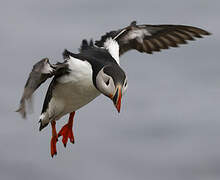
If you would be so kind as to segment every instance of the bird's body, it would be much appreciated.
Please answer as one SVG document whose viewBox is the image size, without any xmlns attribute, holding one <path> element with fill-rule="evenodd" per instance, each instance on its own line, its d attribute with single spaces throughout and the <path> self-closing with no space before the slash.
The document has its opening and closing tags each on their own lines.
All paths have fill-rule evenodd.
<svg viewBox="0 0 220 180">
<path fill-rule="evenodd" d="M 113 63 L 119 66 L 114 59 L 111 54 L 112 52 L 116 57 L 117 50 L 115 54 L 114 44 L 111 47 L 111 43 L 115 42 L 111 39 L 106 42 L 108 42 L 107 46 L 111 53 L 107 50 L 98 48 L 91 46 L 85 47 L 82 52 L 78 54 L 74 54 L 66 50 L 64 53 L 66 60 L 64 63 L 67 65 L 66 68 L 67 70 L 58 75 L 54 77 L 47 92 L 42 111 L 40 118 L 41 125 L 40 130 L 44 128 L 50 121 L 57 121 L 63 116 L 67 114 L 75 111 L 87 104 L 95 98 L 101 94 L 94 85 L 93 80 L 93 71 L 101 68 L 105 64 Z M 119 57 L 118 60 L 119 63 Z"/>
<path fill-rule="evenodd" d="M 90 44 L 84 39 L 80 49 L 80 53 L 75 54 L 66 50 L 63 52 L 64 62 L 51 65 L 48 58 L 43 59 L 35 64 L 26 83 L 18 111 L 24 117 L 26 116 L 25 101 L 31 99 L 32 95 L 37 88 L 49 78 L 54 76 L 48 89 L 44 102 L 42 112 L 40 118 L 40 130 L 47 126 L 50 122 L 52 126 L 51 153 L 52 157 L 56 154 L 56 143 L 58 139 L 58 136 L 64 136 L 62 140 L 65 147 L 69 137 L 69 139 L 74 144 L 74 138 L 72 130 L 73 122 L 73 118 L 76 111 L 87 104 L 102 93 L 103 94 L 111 99 L 119 113 L 121 106 L 121 99 L 127 88 L 127 79 L 125 73 L 120 66 L 119 60 L 119 56 L 130 50 L 134 49 L 140 52 L 151 54 L 155 51 L 159 51 L 162 49 L 167 49 L 170 47 L 178 47 L 178 44 L 186 44 L 188 40 L 194 40 L 194 37 L 200 38 L 204 35 L 209 35 L 209 33 L 202 29 L 191 26 L 177 25 L 136 25 L 136 22 L 132 22 L 129 26 L 115 31 L 111 31 L 102 36 L 100 40 L 95 42 L 95 46 L 91 40 Z M 55 125 L 58 120 L 66 114 L 70 114 L 68 122 L 57 135 Z"/>
<path fill-rule="evenodd" d="M 49 122 L 53 120 L 57 121 L 63 116 L 67 114 L 77 110 L 83 106 L 87 104 L 99 95 L 101 94 L 95 87 L 92 82 L 92 72 L 91 65 L 86 61 L 79 60 L 71 57 L 67 62 L 70 72 L 57 78 L 55 77 L 51 83 L 51 88 L 49 88 L 47 94 L 52 97 L 45 99 L 45 108 L 43 108 L 40 118 L 42 125 L 41 127 L 45 127 Z"/>
</svg>

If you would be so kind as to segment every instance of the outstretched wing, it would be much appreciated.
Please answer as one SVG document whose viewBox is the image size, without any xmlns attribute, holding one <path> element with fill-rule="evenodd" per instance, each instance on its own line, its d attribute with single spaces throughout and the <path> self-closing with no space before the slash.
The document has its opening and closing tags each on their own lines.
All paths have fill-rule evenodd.
<svg viewBox="0 0 220 180">
<path fill-rule="evenodd" d="M 59 63 L 51 65 L 48 58 L 45 58 L 40 61 L 36 63 L 33 67 L 32 71 L 30 73 L 27 81 L 26 82 L 21 100 L 20 101 L 20 105 L 17 111 L 15 112 L 19 112 L 22 116 L 24 119 L 26 116 L 26 112 L 25 103 L 27 100 L 31 100 L 33 94 L 37 88 L 49 78 L 50 78 L 58 73 L 59 73 L 60 70 L 66 68 L 67 66 L 67 64 L 63 63 Z"/>
<path fill-rule="evenodd" d="M 179 25 L 137 25 L 135 20 L 129 26 L 119 30 L 115 31 L 111 31 L 102 36 L 100 40 L 95 43 L 98 47 L 103 47 L 105 41 L 109 38 L 115 39 L 119 45 L 119 54 L 121 55 L 126 52 L 130 50 L 135 49 L 139 51 L 139 52 L 143 52 L 151 54 L 155 51 L 159 51 L 162 49 L 167 49 L 170 47 L 178 47 L 179 44 L 186 44 L 188 40 L 196 40 L 193 38 L 200 38 L 204 35 L 210 35 L 210 33 L 202 29 L 195 27 L 191 26 Z"/>
</svg>

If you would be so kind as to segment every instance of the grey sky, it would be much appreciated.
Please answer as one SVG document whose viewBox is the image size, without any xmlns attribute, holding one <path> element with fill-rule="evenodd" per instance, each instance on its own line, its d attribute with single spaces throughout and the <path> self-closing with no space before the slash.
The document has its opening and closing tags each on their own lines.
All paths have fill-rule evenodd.
<svg viewBox="0 0 220 180">
<path fill-rule="evenodd" d="M 130 2 L 111 0 L 112 1 L 82 0 L 78 2 L 68 0 L 38 1 L 19 0 L 21 1 L 3 0 L 0 7 L 1 32 L 0 37 L 0 56 L 1 60 L 0 73 L 1 86 L 0 103 L 1 122 L 0 131 L 0 177 L 5 180 L 42 179 L 67 179 L 82 180 L 86 179 L 125 180 L 162 180 L 218 180 L 220 176 L 220 110 L 220 65 L 219 56 L 220 34 L 219 12 L 220 2 L 216 0 L 168 0 L 164 1 L 160 0 L 134 1 Z M 180 48 L 175 48 L 151 55 L 137 53 L 133 51 L 122 56 L 121 63 L 128 76 L 128 92 L 123 98 L 121 113 L 118 115 L 111 101 L 105 97 L 101 96 L 77 112 L 75 118 L 74 130 L 76 141 L 75 145 L 68 144 L 66 150 L 62 145 L 60 140 L 57 146 L 59 155 L 51 159 L 49 152 L 49 144 L 51 136 L 51 131 L 50 127 L 38 133 L 38 119 L 48 83 L 38 90 L 35 96 L 34 113 L 30 115 L 27 121 L 22 120 L 20 116 L 13 112 L 17 107 L 27 77 L 34 63 L 44 57 L 49 57 L 52 63 L 61 60 L 63 48 L 76 52 L 83 38 L 89 38 L 97 39 L 107 31 L 120 28 L 129 24 L 133 20 L 137 20 L 141 24 L 185 24 L 197 26 L 210 31 L 213 35 L 185 45 Z M 58 131 L 68 117 L 64 117 L 58 124 Z"/>
</svg>

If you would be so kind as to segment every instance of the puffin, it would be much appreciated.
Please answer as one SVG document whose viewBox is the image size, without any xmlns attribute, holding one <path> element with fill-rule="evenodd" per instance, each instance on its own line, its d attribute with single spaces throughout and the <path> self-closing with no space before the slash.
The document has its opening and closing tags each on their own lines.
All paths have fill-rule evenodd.
<svg viewBox="0 0 220 180">
<path fill-rule="evenodd" d="M 44 58 L 36 63 L 33 67 L 26 82 L 17 112 L 21 114 L 23 118 L 26 118 L 27 110 L 26 111 L 27 102 L 31 102 L 33 93 L 47 80 L 52 78 L 47 91 L 43 105 L 42 111 L 39 120 L 40 125 L 39 129 L 40 131 L 51 124 L 52 130 L 52 136 L 50 142 L 50 153 L 52 157 L 57 154 L 57 150 L 56 145 L 60 136 L 62 136 L 62 142 L 65 148 L 69 139 L 71 143 L 75 142 L 73 130 L 73 126 L 74 116 L 76 111 L 90 102 L 101 94 L 111 99 L 118 112 L 120 112 L 122 98 L 126 91 L 128 85 L 126 74 L 120 65 L 120 56 L 131 50 L 137 50 L 138 52 L 150 54 L 172 47 L 177 47 L 181 44 L 187 44 L 188 40 L 192 41 L 196 38 L 201 38 L 206 35 L 211 35 L 208 31 L 193 26 L 183 25 L 172 25 L 168 24 L 156 25 L 151 25 L 147 24 L 137 25 L 137 21 L 133 21 L 127 26 L 117 30 L 113 30 L 106 33 L 98 40 L 93 43 L 93 40 L 88 41 L 84 39 L 82 42 L 78 53 L 69 52 L 66 48 L 63 53 L 63 61 L 51 64 L 48 58 Z M 68 121 L 57 134 L 56 123 L 62 116 L 69 114 Z"/>
</svg>

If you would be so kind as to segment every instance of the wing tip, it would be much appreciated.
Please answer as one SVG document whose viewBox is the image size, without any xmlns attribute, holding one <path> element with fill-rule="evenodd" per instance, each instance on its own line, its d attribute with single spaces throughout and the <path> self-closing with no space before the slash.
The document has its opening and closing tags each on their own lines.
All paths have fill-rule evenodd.
<svg viewBox="0 0 220 180">
<path fill-rule="evenodd" d="M 14 111 L 20 114 L 23 119 L 26 119 L 26 115 L 25 106 L 24 108 L 21 104 L 20 107 L 16 110 Z"/>
<path fill-rule="evenodd" d="M 208 31 L 207 32 L 206 30 L 204 35 L 212 35 L 212 33 Z"/>
</svg>

